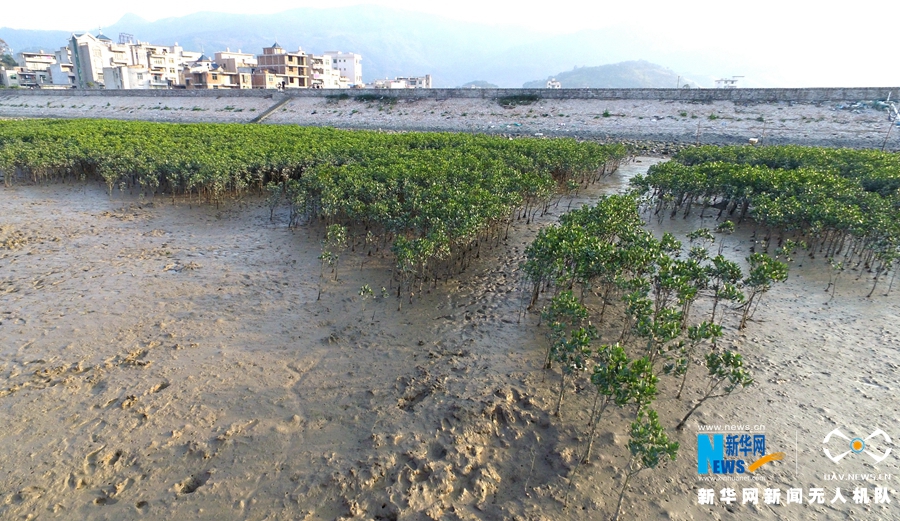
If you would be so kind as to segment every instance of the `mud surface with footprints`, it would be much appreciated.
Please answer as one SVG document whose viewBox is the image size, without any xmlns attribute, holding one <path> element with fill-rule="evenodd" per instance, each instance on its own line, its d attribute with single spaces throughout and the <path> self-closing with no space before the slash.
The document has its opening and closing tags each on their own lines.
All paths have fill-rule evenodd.
<svg viewBox="0 0 900 521">
<path fill-rule="evenodd" d="M 540 227 L 556 220 L 571 204 L 566 199 L 534 223 L 517 222 L 509 239 L 486 249 L 465 274 L 425 290 L 400 309 L 394 296 L 361 302 L 359 286 L 391 287 L 388 259 L 348 252 L 318 301 L 321 229 L 305 226 L 288 231 L 284 214 L 273 225 L 264 201 L 251 197 L 214 207 L 160 198 L 144 200 L 89 184 L 4 187 L 0 197 L 0 519 L 601 519 L 611 514 L 627 459 L 627 415 L 609 415 L 595 449 L 596 459 L 581 470 L 566 510 L 562 504 L 591 399 L 587 381 L 577 381 L 559 420 L 551 416 L 557 376 L 541 369 L 547 342 L 536 313 L 520 314 L 523 296 L 518 265 L 525 247 Z M 728 326 L 724 342 L 743 353 L 758 383 L 743 394 L 703 407 L 685 432 L 672 434 L 683 446 L 678 460 L 664 469 L 639 475 L 625 503 L 626 519 L 727 517 L 725 506 L 697 506 L 696 425 L 730 422 L 766 424 L 770 447 L 788 451 L 799 438 L 800 464 L 772 464 L 764 484 L 781 488 L 827 486 L 821 476 L 834 467 L 819 451 L 820 438 L 837 425 L 867 433 L 900 417 L 896 400 L 900 315 L 897 293 L 866 300 L 867 284 L 854 284 L 855 273 L 840 280 L 835 300 L 824 292 L 829 277 L 816 260 L 805 259 L 792 269 L 790 282 L 773 292 L 743 335 Z M 889 505 L 804 505 L 796 517 L 786 509 L 737 505 L 731 509 L 766 519 L 844 516 L 892 519 L 900 495 Z M 623 186 L 626 178 L 656 161 L 644 158 L 571 202 L 573 207 Z M 688 404 L 666 394 L 656 404 L 664 424 L 675 425 Z M 747 256 L 752 238 L 738 231 L 726 246 L 728 256 Z M 679 233 L 715 223 L 677 219 L 653 226 Z M 685 394 L 696 397 L 704 383 L 698 373 Z M 895 458 L 878 470 L 899 475 Z"/>
</svg>

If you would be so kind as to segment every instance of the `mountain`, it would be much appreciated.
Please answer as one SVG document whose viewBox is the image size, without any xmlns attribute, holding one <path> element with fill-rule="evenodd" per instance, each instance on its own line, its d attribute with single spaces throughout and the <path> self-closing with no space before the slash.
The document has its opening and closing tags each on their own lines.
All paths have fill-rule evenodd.
<svg viewBox="0 0 900 521">
<path fill-rule="evenodd" d="M 458 88 L 478 88 L 495 89 L 500 87 L 495 84 L 482 80 L 475 81 L 471 81 L 459 86 Z"/>
<path fill-rule="evenodd" d="M 697 84 L 691 81 L 669 69 L 643 60 L 639 60 L 592 67 L 577 67 L 569 71 L 562 72 L 546 79 L 527 82 L 522 86 L 526 88 L 542 88 L 546 86 L 547 80 L 554 78 L 561 83 L 562 88 L 673 88 L 687 85 L 696 88 Z"/>
<path fill-rule="evenodd" d="M 743 74 L 749 79 L 742 86 L 758 86 L 750 78 L 764 79 L 766 83 L 778 82 L 778 76 L 763 64 L 754 68 L 748 60 L 741 61 L 741 70 L 734 70 L 735 58 L 722 46 L 709 50 L 683 48 L 641 26 L 580 31 L 572 34 L 552 34 L 513 26 L 491 25 L 459 21 L 433 15 L 369 5 L 329 8 L 297 8 L 280 13 L 247 15 L 204 12 L 150 22 L 130 13 L 102 31 L 115 40 L 120 33 L 127 33 L 142 41 L 165 45 L 177 42 L 189 50 L 204 51 L 208 55 L 227 49 L 256 53 L 276 41 L 286 49 L 293 50 L 301 46 L 306 52 L 321 53 L 329 49 L 360 53 L 363 58 L 363 80 L 368 81 L 381 78 L 432 74 L 434 87 L 450 87 L 463 84 L 475 78 L 503 87 L 517 87 L 530 80 L 550 75 L 567 67 L 640 60 L 664 64 L 708 87 L 718 75 Z M 65 45 L 72 33 L 64 31 L 33 31 L 0 28 L 0 35 L 15 51 L 44 49 L 50 51 Z"/>
<path fill-rule="evenodd" d="M 24 51 L 36 51 L 43 50 L 49 52 L 54 51 L 66 45 L 73 32 L 45 30 L 25 30 L 5 28 L 0 28 L 0 39 L 4 39 L 11 49 L 13 54 Z"/>
<path fill-rule="evenodd" d="M 241 15 L 203 12 L 186 16 L 136 24 L 131 21 L 117 23 L 106 32 L 129 32 L 142 41 L 165 42 L 177 41 L 186 48 L 205 50 L 208 55 L 227 48 L 257 53 L 277 40 L 288 51 L 301 47 L 307 52 L 320 53 L 330 50 L 361 53 L 363 60 L 364 80 L 431 74 L 436 87 L 457 86 L 473 76 L 466 72 L 475 56 L 484 48 L 508 48 L 522 41 L 522 31 L 516 28 L 491 28 L 420 13 L 369 5 L 325 9 L 299 8 L 272 15 Z"/>
</svg>

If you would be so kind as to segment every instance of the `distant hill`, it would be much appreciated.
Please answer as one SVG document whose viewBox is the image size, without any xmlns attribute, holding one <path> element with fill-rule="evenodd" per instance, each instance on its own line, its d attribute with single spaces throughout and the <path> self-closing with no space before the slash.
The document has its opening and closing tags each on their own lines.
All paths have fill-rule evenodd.
<svg viewBox="0 0 900 521">
<path fill-rule="evenodd" d="M 698 85 L 668 68 L 642 60 L 637 60 L 592 67 L 580 67 L 540 80 L 531 81 L 524 84 L 524 88 L 545 88 L 548 79 L 554 78 L 561 83 L 562 88 L 669 88 L 682 87 L 687 84 L 694 88 Z"/>
<path fill-rule="evenodd" d="M 501 88 L 497 85 L 483 80 L 478 80 L 476 81 L 471 81 L 459 86 L 459 88 Z"/>
</svg>

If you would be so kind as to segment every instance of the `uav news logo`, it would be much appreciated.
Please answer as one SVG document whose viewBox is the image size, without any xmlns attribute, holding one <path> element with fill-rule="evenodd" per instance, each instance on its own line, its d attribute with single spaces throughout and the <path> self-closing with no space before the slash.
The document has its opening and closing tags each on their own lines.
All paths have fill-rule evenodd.
<svg viewBox="0 0 900 521">
<path fill-rule="evenodd" d="M 823 452 L 833 463 L 838 463 L 848 455 L 863 453 L 872 458 L 875 463 L 879 463 L 888 457 L 892 450 L 889 446 L 884 451 L 874 449 L 888 445 L 892 445 L 892 440 L 882 429 L 877 429 L 864 438 L 858 437 L 851 438 L 836 428 L 827 434 L 823 441 Z M 836 455 L 832 455 L 829 446 L 835 450 Z M 839 439 L 846 440 L 846 444 Z"/>
</svg>

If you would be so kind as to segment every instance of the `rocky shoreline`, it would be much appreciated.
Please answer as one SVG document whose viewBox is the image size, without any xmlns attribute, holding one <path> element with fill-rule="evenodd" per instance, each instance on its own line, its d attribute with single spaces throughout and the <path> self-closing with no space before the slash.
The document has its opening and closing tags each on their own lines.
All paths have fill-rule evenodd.
<svg viewBox="0 0 900 521">
<path fill-rule="evenodd" d="M 182 97 L 110 96 L 66 97 L 0 92 L 0 118 L 102 118 L 181 123 L 197 122 L 250 123 L 274 107 L 262 123 L 390 131 L 474 132 L 508 136 L 569 137 L 587 140 L 629 142 L 642 154 L 668 155 L 693 144 L 745 144 L 754 138 L 762 144 L 795 144 L 834 147 L 871 148 L 900 151 L 900 128 L 893 128 L 883 104 L 875 102 L 787 102 L 753 103 L 726 101 L 547 99 L 513 105 L 501 105 L 498 100 L 477 98 L 364 100 L 320 97 L 299 97 L 283 100 L 261 97 Z"/>
</svg>

